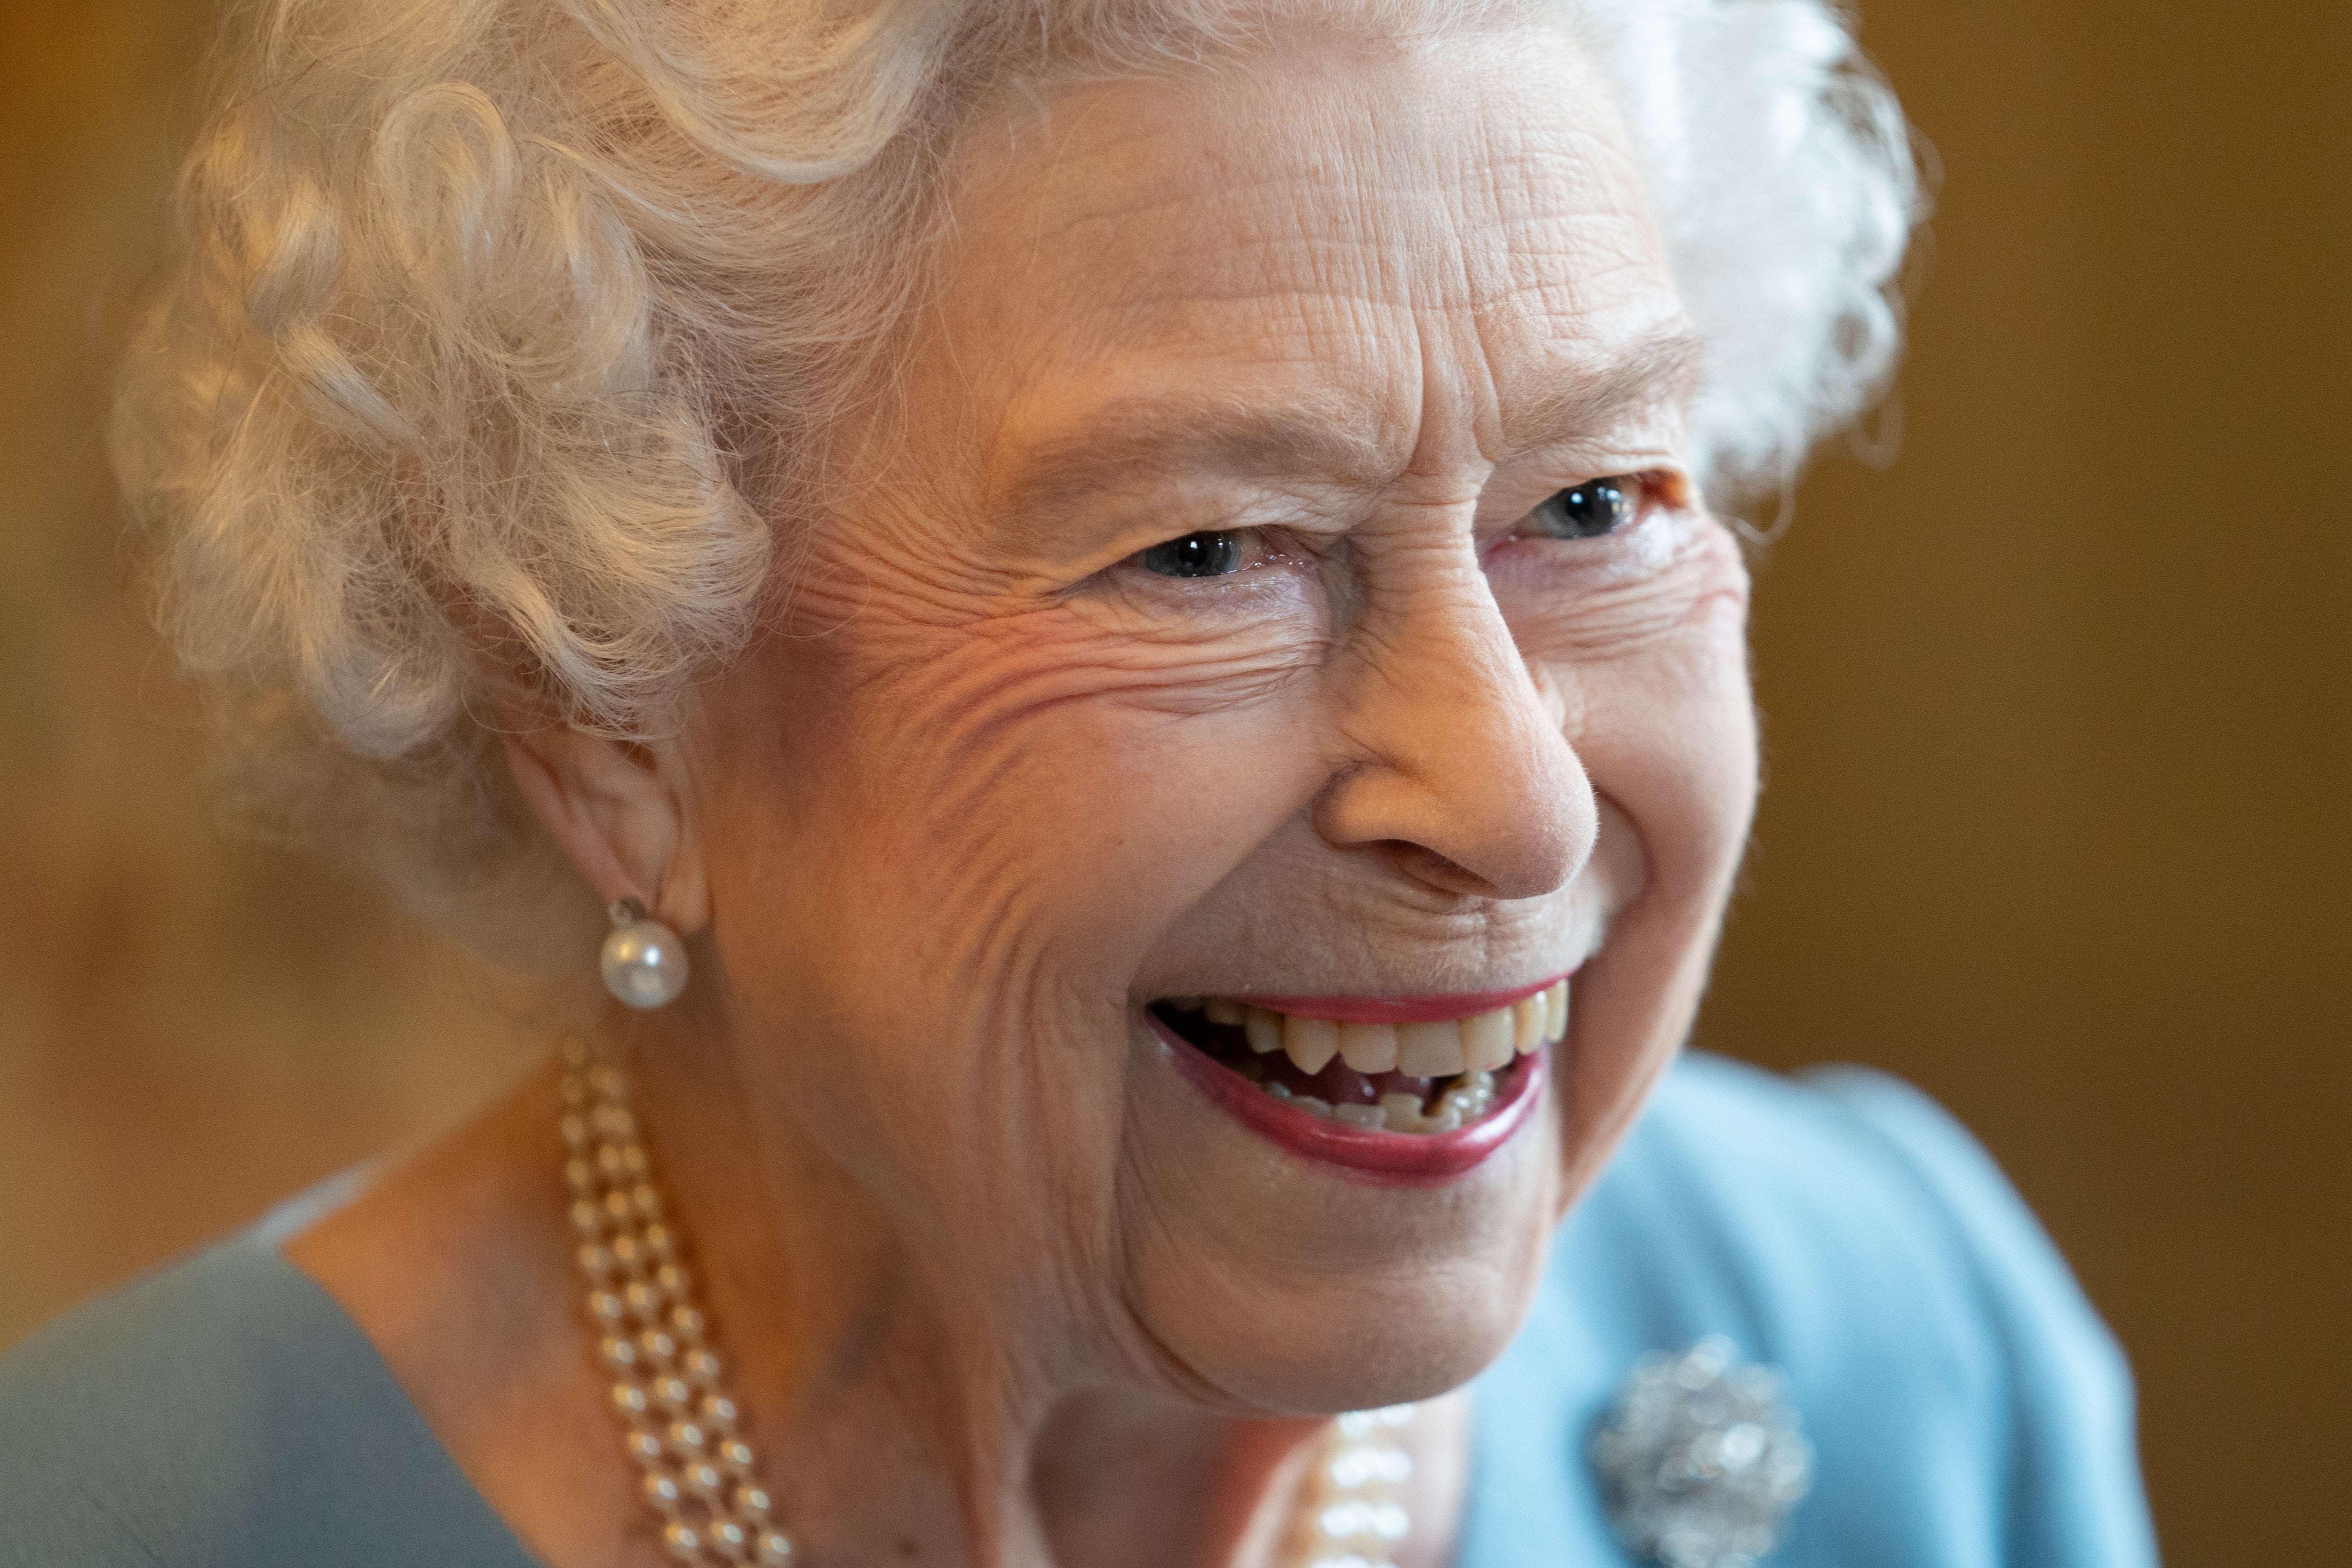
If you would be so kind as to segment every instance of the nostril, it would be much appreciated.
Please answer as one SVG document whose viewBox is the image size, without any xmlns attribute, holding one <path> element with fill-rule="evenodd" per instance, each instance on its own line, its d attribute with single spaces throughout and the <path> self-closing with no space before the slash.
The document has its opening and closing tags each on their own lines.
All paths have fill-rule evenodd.
<svg viewBox="0 0 2352 1568">
<path fill-rule="evenodd" d="M 1506 896 L 1492 881 L 1428 847 L 1402 840 L 1387 840 L 1375 847 L 1404 873 L 1439 891 L 1463 897 L 1497 899 Z"/>
</svg>

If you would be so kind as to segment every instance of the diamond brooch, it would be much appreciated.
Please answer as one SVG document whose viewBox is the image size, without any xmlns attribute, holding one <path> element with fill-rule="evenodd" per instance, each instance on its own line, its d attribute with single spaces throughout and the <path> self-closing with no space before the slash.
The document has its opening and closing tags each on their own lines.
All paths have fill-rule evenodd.
<svg viewBox="0 0 2352 1568">
<path fill-rule="evenodd" d="M 1814 1457 L 1776 1370 L 1740 1362 L 1729 1340 L 1712 1335 L 1678 1355 L 1656 1352 L 1637 1363 L 1590 1445 L 1612 1525 L 1631 1551 L 1666 1568 L 1752 1568 L 1776 1545 L 1786 1513 L 1810 1489 Z"/>
</svg>

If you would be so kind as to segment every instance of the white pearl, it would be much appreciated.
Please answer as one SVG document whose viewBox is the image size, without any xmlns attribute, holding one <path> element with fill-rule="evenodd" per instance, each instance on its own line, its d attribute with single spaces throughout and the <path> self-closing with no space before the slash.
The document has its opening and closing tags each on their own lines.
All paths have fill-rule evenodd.
<svg viewBox="0 0 2352 1568">
<path fill-rule="evenodd" d="M 761 1531 L 758 1539 L 759 1562 L 767 1568 L 781 1568 L 791 1562 L 793 1552 L 789 1540 L 782 1532 L 773 1530 Z"/>
<path fill-rule="evenodd" d="M 601 952 L 601 970 L 607 990 L 625 1005 L 641 1010 L 661 1007 L 677 999 L 688 983 L 688 963 L 686 949 L 677 933 L 658 921 L 645 919 L 616 927 L 605 937 Z"/>
</svg>

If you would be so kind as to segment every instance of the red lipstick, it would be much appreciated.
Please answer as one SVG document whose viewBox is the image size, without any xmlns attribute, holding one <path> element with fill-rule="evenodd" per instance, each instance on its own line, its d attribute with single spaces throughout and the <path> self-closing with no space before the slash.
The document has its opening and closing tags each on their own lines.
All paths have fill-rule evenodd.
<svg viewBox="0 0 2352 1568">
<path fill-rule="evenodd" d="M 1547 1077 L 1549 1047 L 1520 1058 L 1497 1074 L 1496 1108 L 1476 1122 L 1451 1132 L 1424 1134 L 1373 1131 L 1329 1121 L 1276 1099 L 1185 1041 L 1160 1018 L 1147 1013 L 1147 1022 L 1179 1071 L 1234 1118 L 1279 1146 L 1357 1178 L 1379 1182 L 1432 1184 L 1456 1177 L 1481 1163 L 1510 1140 L 1539 1100 Z M 1484 1005 L 1486 1011 L 1550 984 L 1549 980 L 1535 987 L 1491 994 L 1502 999 Z M 1426 1000 L 1415 998 L 1328 998 L 1311 1001 L 1401 1002 Z M 1481 1000 L 1457 992 L 1444 1000 L 1453 1007 Z M 1342 1021 L 1391 1021 L 1394 1015 Z M 1426 1021 L 1426 1017 L 1404 1016 L 1398 1021 Z"/>
</svg>

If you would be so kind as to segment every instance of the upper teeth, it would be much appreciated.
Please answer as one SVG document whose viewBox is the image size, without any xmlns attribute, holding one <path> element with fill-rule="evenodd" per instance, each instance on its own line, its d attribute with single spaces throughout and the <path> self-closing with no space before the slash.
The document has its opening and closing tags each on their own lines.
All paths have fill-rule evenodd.
<svg viewBox="0 0 2352 1568">
<path fill-rule="evenodd" d="M 1514 1058 L 1564 1037 L 1568 1020 L 1568 985 L 1565 980 L 1514 1004 L 1465 1018 L 1398 1025 L 1347 1023 L 1291 1015 L 1231 998 L 1209 997 L 1201 1004 L 1210 1022 L 1242 1026 L 1252 1048 L 1262 1056 L 1280 1049 L 1305 1074 L 1319 1073 L 1336 1054 L 1355 1070 L 1367 1075 L 1394 1070 L 1412 1077 L 1441 1078 L 1502 1068 Z"/>
</svg>

